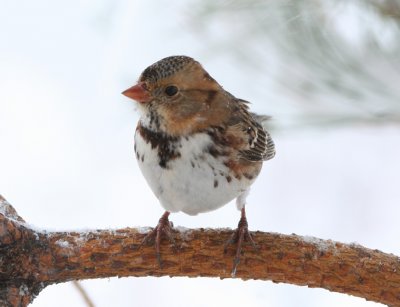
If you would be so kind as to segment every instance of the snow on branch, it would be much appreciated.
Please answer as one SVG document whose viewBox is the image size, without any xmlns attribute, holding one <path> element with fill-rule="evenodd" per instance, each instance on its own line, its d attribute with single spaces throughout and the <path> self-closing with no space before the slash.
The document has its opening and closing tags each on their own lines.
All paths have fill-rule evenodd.
<svg viewBox="0 0 400 307">
<path fill-rule="evenodd" d="M 144 229 L 127 228 L 115 230 L 98 230 L 83 232 L 51 232 L 36 230 L 29 227 L 6 200 L 0 196 L 0 306 L 27 306 L 40 291 L 49 285 L 73 280 L 99 278 L 118 276 L 176 276 L 232 278 L 231 273 L 234 248 L 224 255 L 223 247 L 233 231 L 226 229 L 188 229 L 180 228 L 175 232 L 176 244 L 175 249 L 166 239 L 162 245 L 163 269 L 158 266 L 153 246 L 139 246 L 145 234 Z M 272 233 L 254 232 L 253 235 L 259 246 L 257 251 L 250 247 L 245 248 L 235 278 L 268 280 L 306 286 L 323 288 L 337 292 L 345 293 L 393 306 L 400 306 L 400 257 L 369 249 L 356 244 L 347 244 L 310 237 Z"/>
</svg>

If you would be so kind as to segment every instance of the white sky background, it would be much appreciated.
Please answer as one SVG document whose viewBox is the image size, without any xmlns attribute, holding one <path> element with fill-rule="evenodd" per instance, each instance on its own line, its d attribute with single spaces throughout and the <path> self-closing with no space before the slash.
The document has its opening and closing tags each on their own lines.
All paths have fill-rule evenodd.
<svg viewBox="0 0 400 307">
<path fill-rule="evenodd" d="M 199 60 L 216 80 L 236 96 L 252 101 L 254 110 L 274 115 L 266 99 L 249 90 L 251 75 L 241 68 L 237 70 L 231 58 L 214 55 L 188 26 L 188 20 L 181 14 L 190 9 L 169 1 L 159 1 L 157 6 L 141 1 L 70 1 L 61 5 L 52 1 L 2 1 L 0 15 L 0 192 L 17 210 L 24 219 L 35 226 L 48 229 L 119 228 L 130 226 L 154 226 L 163 212 L 140 174 L 133 153 L 133 135 L 138 117 L 131 102 L 119 93 L 133 84 L 145 67 L 166 56 L 177 54 L 189 55 Z M 398 126 L 370 127 L 358 126 L 329 130 L 276 133 L 277 157 L 266 164 L 248 199 L 248 221 L 251 229 L 313 236 L 345 242 L 353 242 L 399 255 L 400 251 L 398 222 L 400 191 L 400 135 Z M 379 306 L 364 300 L 317 289 L 255 281 L 172 278 L 125 278 L 82 282 L 98 307 L 113 306 L 313 306 Z M 177 214 L 170 216 L 174 224 L 189 227 L 236 227 L 240 215 L 233 203 L 217 211 L 193 217 Z M 69 283 L 46 288 L 31 306 L 86 306 Z M 283 95 L 282 101 L 289 98 L 271 88 L 271 97 Z"/>
</svg>

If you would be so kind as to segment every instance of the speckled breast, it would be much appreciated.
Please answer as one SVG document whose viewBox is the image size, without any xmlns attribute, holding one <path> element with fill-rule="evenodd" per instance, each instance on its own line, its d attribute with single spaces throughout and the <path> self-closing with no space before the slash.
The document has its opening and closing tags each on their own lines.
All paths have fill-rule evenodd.
<svg viewBox="0 0 400 307">
<path fill-rule="evenodd" d="M 159 200 L 161 204 L 167 211 L 174 212 L 180 211 L 192 215 L 217 209 L 246 191 L 255 179 L 261 167 L 261 162 L 254 176 L 240 176 L 233 172 L 228 162 L 228 156 L 216 155 L 212 148 L 216 147 L 208 133 L 197 133 L 187 137 L 170 137 L 153 132 L 143 127 L 139 127 L 135 134 L 135 153 L 141 170 L 150 187 Z"/>
</svg>

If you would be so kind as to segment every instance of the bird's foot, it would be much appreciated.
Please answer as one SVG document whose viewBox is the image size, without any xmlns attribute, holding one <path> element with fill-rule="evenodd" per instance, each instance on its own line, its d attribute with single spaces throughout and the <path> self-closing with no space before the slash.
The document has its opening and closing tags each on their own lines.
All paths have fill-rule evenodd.
<svg viewBox="0 0 400 307">
<path fill-rule="evenodd" d="M 160 245 L 162 238 L 162 236 L 166 236 L 175 247 L 175 241 L 172 232 L 173 226 L 172 222 L 169 221 L 168 217 L 170 213 L 166 211 L 159 220 L 157 226 L 145 236 L 140 245 L 139 249 L 142 245 L 154 242 L 156 253 L 156 257 L 160 268 L 162 268 L 162 263 L 160 249 Z"/>
<path fill-rule="evenodd" d="M 229 245 L 236 243 L 236 252 L 233 263 L 233 268 L 231 273 L 232 277 L 235 277 L 238 264 L 239 266 L 242 247 L 244 241 L 250 242 L 254 249 L 257 250 L 259 249 L 257 245 L 253 239 L 248 229 L 248 224 L 244 209 L 243 207 L 242 211 L 242 215 L 237 228 L 234 232 L 230 238 L 225 244 L 224 249 L 225 254 Z"/>
</svg>

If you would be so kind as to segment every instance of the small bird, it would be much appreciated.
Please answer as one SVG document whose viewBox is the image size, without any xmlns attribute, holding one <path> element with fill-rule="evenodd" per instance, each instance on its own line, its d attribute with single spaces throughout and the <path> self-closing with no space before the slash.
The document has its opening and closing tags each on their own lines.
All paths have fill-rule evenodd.
<svg viewBox="0 0 400 307">
<path fill-rule="evenodd" d="M 262 126 L 269 117 L 251 113 L 248 106 L 249 102 L 237 98 L 222 88 L 204 69 L 198 61 L 186 56 L 169 56 L 144 69 L 137 84 L 125 90 L 122 94 L 138 102 L 138 108 L 141 114 L 135 133 L 135 154 L 142 173 L 161 205 L 165 210 L 156 227 L 144 238 L 143 243 L 155 241 L 156 255 L 161 268 L 160 245 L 162 236 L 166 236 L 173 243 L 172 226 L 168 218 L 171 213 L 181 211 L 190 215 L 216 210 L 236 198 L 236 204 L 241 216 L 238 227 L 226 244 L 224 250 L 232 243 L 237 243 L 232 273 L 234 275 L 240 260 L 242 243 L 246 240 L 256 247 L 255 243 L 249 233 L 245 210 L 246 199 L 251 185 L 259 174 L 263 162 L 274 157 L 276 148 L 270 135 Z"/>
</svg>

